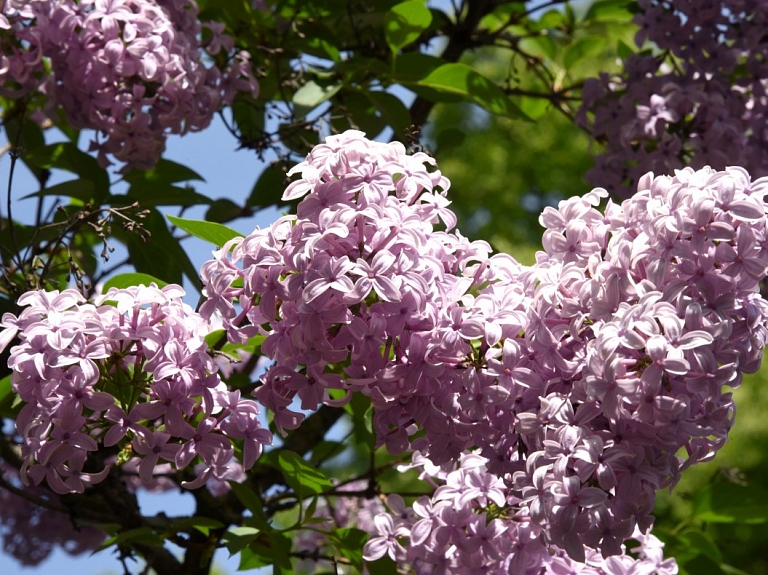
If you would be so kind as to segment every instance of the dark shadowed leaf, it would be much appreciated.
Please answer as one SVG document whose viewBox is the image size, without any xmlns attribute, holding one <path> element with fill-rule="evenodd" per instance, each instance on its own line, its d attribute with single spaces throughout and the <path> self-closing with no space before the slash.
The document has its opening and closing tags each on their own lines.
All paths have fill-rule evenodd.
<svg viewBox="0 0 768 575">
<path fill-rule="evenodd" d="M 707 487 L 696 500 L 694 506 L 694 516 L 701 521 L 717 523 L 765 523 L 768 519 L 768 492 L 753 485 L 744 486 L 733 483 L 718 482 Z"/>
<path fill-rule="evenodd" d="M 281 204 L 281 198 L 286 187 L 287 183 L 287 177 L 282 165 L 278 163 L 273 163 L 264 170 L 255 184 L 247 201 L 246 205 L 250 207 L 264 207 Z"/>
<path fill-rule="evenodd" d="M 84 203 L 91 201 L 94 197 L 95 193 L 95 185 L 91 180 L 81 179 L 76 179 L 63 182 L 45 188 L 37 192 L 25 196 L 20 199 L 25 199 L 33 197 L 58 196 L 73 198 L 79 200 Z"/>
</svg>

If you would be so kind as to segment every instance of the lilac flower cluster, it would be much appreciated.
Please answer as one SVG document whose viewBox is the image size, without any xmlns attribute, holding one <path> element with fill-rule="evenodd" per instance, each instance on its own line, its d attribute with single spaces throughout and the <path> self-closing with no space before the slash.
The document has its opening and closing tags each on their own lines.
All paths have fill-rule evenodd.
<svg viewBox="0 0 768 575">
<path fill-rule="evenodd" d="M 232 39 L 223 33 L 221 23 L 199 23 L 196 3 L 191 0 L 40 0 L 33 2 L 4 2 L 0 26 L 0 94 L 17 98 L 38 88 L 49 97 L 48 112 L 60 105 L 72 127 L 94 129 L 98 139 L 91 144 L 103 164 L 108 164 L 107 153 L 130 166 L 150 169 L 160 157 L 168 134 L 181 134 L 206 128 L 223 103 L 231 104 L 237 91 L 258 92 L 246 52 L 234 52 Z M 226 69 L 204 65 L 200 37 L 205 26 L 211 33 L 205 49 L 212 56 L 223 50 L 229 55 Z M 50 61 L 50 73 L 46 73 L 45 60 Z"/>
<path fill-rule="evenodd" d="M 646 175 L 632 199 L 597 210 L 607 193 L 603 188 L 545 210 L 540 220 L 546 229 L 536 265 L 527 269 L 505 255 L 493 255 L 485 242 L 470 242 L 457 232 L 437 230 L 441 220 L 449 230 L 456 220 L 446 206 L 447 182 L 426 155 L 407 156 L 401 145 L 370 142 L 358 132 L 346 132 L 315 148 L 292 172 L 302 174 L 286 191 L 286 199 L 303 197 L 295 217 L 283 217 L 269 228 L 229 242 L 202 269 L 207 298 L 200 311 L 204 317 L 220 316 L 232 342 L 265 335 L 262 352 L 274 360 L 254 394 L 273 413 L 279 430 L 298 428 L 305 410 L 344 403 L 355 390 L 369 396 L 375 409 L 374 425 L 378 440 L 394 453 L 417 449 L 438 465 L 453 463 L 476 447 L 488 462 L 485 489 L 500 484 L 513 495 L 493 503 L 512 515 L 526 508 L 540 544 L 565 550 L 572 559 L 585 560 L 585 549 L 599 549 L 606 557 L 621 553 L 621 543 L 635 531 L 649 529 L 656 490 L 674 485 L 684 467 L 712 457 L 725 440 L 733 420 L 732 396 L 725 388 L 739 385 L 742 373 L 757 370 L 767 338 L 768 306 L 756 289 L 768 266 L 765 206 L 768 179 L 752 181 L 744 170 L 683 169 L 673 177 Z"/>
<path fill-rule="evenodd" d="M 260 426 L 256 401 L 241 398 L 238 391 L 230 392 L 221 381 L 204 339 L 210 328 L 203 319 L 180 300 L 184 293 L 180 287 L 171 285 L 160 289 L 152 285 L 120 290 L 113 288 L 90 305 L 75 290 L 27 292 L 18 302 L 24 308 L 18 317 L 5 313 L 0 334 L 0 352 L 17 335 L 21 343 L 12 348 L 8 364 L 12 371 L 12 387 L 24 403 L 15 423 L 23 441 L 22 481 L 38 485 L 45 481 L 56 493 L 83 492 L 86 487 L 104 479 L 109 469 L 98 451 L 116 446 L 121 448 L 117 463 L 132 462 L 142 483 L 152 484 L 157 466 L 168 464 L 179 470 L 201 460 L 196 479 L 181 484 L 193 489 L 227 474 L 237 446 L 245 469 L 252 467 L 265 445 L 271 443 L 271 434 Z"/>
<path fill-rule="evenodd" d="M 549 550 L 539 539 L 541 529 L 532 516 L 534 510 L 514 496 L 501 479 L 488 472 L 485 459 L 472 452 L 461 456 L 457 465 L 437 467 L 416 452 L 413 464 L 405 468 L 421 468 L 421 479 L 426 479 L 437 488 L 432 496 L 422 496 L 414 502 L 411 509 L 406 509 L 400 496 L 390 496 L 387 502 L 393 513 L 381 513 L 374 518 L 376 533 L 365 545 L 363 555 L 367 562 L 388 556 L 400 565 L 409 564 L 419 574 L 446 573 L 471 575 L 475 573 L 529 575 L 569 575 L 575 573 L 586 575 L 673 575 L 679 572 L 675 559 L 663 559 L 663 544 L 650 533 L 644 534 L 637 529 L 630 536 L 640 544 L 629 553 L 620 540 L 613 555 L 604 558 L 598 551 L 589 550 L 578 563 L 561 550 Z"/>
<path fill-rule="evenodd" d="M 699 168 L 707 165 L 720 169 L 730 165 L 740 165 L 756 176 L 767 174 L 766 137 L 764 126 L 768 120 L 768 98 L 765 93 L 768 76 L 768 18 L 763 3 L 757 0 L 721 0 L 703 3 L 690 0 L 639 0 L 639 11 L 634 20 L 640 28 L 635 39 L 639 48 L 648 40 L 659 49 L 653 53 L 646 52 L 629 57 L 620 76 L 603 75 L 585 82 L 582 105 L 577 120 L 607 145 L 605 152 L 597 158 L 595 167 L 587 174 L 589 181 L 623 197 L 631 195 L 640 177 L 647 172 L 669 173 L 684 166 Z"/>
</svg>

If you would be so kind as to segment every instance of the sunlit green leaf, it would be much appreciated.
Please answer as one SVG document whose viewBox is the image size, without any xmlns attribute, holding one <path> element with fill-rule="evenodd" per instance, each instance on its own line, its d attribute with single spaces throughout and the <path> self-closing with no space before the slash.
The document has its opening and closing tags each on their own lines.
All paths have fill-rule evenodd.
<svg viewBox="0 0 768 575">
<path fill-rule="evenodd" d="M 212 243 L 217 246 L 222 246 L 232 239 L 244 236 L 241 233 L 222 224 L 200 220 L 194 220 L 181 218 L 169 215 L 166 215 L 169 221 L 179 228 L 196 237 Z"/>
<path fill-rule="evenodd" d="M 565 53 L 563 62 L 566 69 L 573 67 L 575 63 L 581 60 L 599 54 L 605 48 L 606 42 L 606 38 L 593 36 L 580 39 L 569 47 Z"/>
<path fill-rule="evenodd" d="M 423 0 L 410 0 L 393 6 L 386 14 L 384 27 L 386 41 L 393 53 L 397 53 L 401 49 L 413 43 L 432 22 L 432 15 Z"/>
<path fill-rule="evenodd" d="M 296 106 L 302 108 L 301 112 L 297 112 L 297 116 L 303 116 L 310 111 L 336 94 L 341 88 L 341 84 L 331 84 L 323 86 L 313 80 L 309 80 L 295 92 L 293 102 Z"/>
<path fill-rule="evenodd" d="M 629 8 L 636 3 L 631 0 L 598 0 L 591 5 L 584 18 L 587 21 L 593 20 L 604 21 L 616 21 L 621 22 L 631 20 L 633 15 Z"/>
<path fill-rule="evenodd" d="M 204 179 L 199 173 L 188 167 L 168 159 L 162 158 L 157 163 L 153 169 L 147 170 L 139 170 L 135 169 L 131 170 L 124 176 L 125 180 L 131 183 L 146 181 L 166 182 L 171 183 L 194 180 L 204 181 Z"/>
<path fill-rule="evenodd" d="M 468 65 L 460 63 L 449 63 L 436 68 L 424 78 L 418 81 L 417 85 L 460 96 L 479 105 L 491 113 L 517 119 L 529 119 L 511 100 L 500 87 Z"/>
<path fill-rule="evenodd" d="M 332 488 L 332 482 L 326 477 L 324 473 L 306 461 L 299 455 L 293 452 L 284 450 L 279 452 L 278 463 L 279 465 L 287 484 L 295 491 L 300 498 L 309 495 L 317 495 Z"/>
<path fill-rule="evenodd" d="M 119 289 L 123 289 L 135 286 L 142 285 L 148 286 L 154 282 L 160 289 L 168 284 L 168 283 L 151 275 L 143 273 L 124 273 L 113 277 L 106 281 L 102 288 L 102 293 L 107 293 L 111 287 Z"/>
<path fill-rule="evenodd" d="M 261 531 L 253 527 L 243 526 L 236 527 L 232 527 L 224 533 L 222 540 L 224 543 L 231 556 L 235 555 L 255 540 L 260 532 Z"/>
</svg>

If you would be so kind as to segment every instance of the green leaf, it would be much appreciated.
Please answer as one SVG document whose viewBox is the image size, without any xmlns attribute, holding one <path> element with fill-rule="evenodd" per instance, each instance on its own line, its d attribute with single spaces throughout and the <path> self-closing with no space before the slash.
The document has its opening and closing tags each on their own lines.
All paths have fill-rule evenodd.
<svg viewBox="0 0 768 575">
<path fill-rule="evenodd" d="M 366 562 L 366 565 L 369 575 L 398 575 L 397 567 L 394 561 L 387 556 L 385 556 L 373 562 Z"/>
<path fill-rule="evenodd" d="M 45 144 L 45 138 L 42 131 L 36 122 L 16 116 L 5 116 L 3 124 L 5 128 L 8 142 L 14 146 L 17 146 L 17 151 L 21 159 L 33 173 L 37 181 L 39 182 L 46 177 L 45 170 L 31 165 L 27 160 L 27 156 L 30 151 L 43 147 Z"/>
<path fill-rule="evenodd" d="M 275 205 L 284 204 L 281 199 L 287 184 L 286 172 L 283 168 L 282 164 L 276 162 L 264 169 L 254 186 L 245 206 L 254 207 L 265 207 Z"/>
<path fill-rule="evenodd" d="M 164 544 L 164 538 L 157 534 L 151 527 L 145 526 L 125 531 L 109 538 L 100 545 L 93 553 L 98 552 L 120 543 L 138 543 L 155 547 L 162 547 Z"/>
<path fill-rule="evenodd" d="M 363 91 L 364 95 L 369 99 L 379 112 L 383 120 L 394 130 L 395 134 L 402 134 L 407 127 L 411 124 L 411 116 L 409 111 L 400 99 L 392 94 L 382 91 Z"/>
<path fill-rule="evenodd" d="M 297 90 L 293 97 L 293 103 L 300 109 L 296 111 L 296 116 L 303 117 L 310 111 L 336 94 L 341 89 L 341 84 L 331 84 L 323 86 L 313 80 L 309 80 Z"/>
<path fill-rule="evenodd" d="M 224 533 L 222 539 L 227 549 L 230 553 L 230 557 L 236 554 L 253 542 L 261 531 L 256 528 L 245 526 L 231 528 Z"/>
<path fill-rule="evenodd" d="M 709 486 L 699 495 L 694 504 L 694 517 L 704 522 L 723 523 L 741 523 L 758 524 L 768 522 L 768 492 L 751 485 L 746 487 L 732 483 L 719 482 Z"/>
<path fill-rule="evenodd" d="M 356 528 L 339 528 L 329 532 L 329 539 L 342 555 L 350 561 L 352 565 L 360 571 L 363 569 L 363 562 L 362 551 L 365 543 L 370 535 L 366 532 Z"/>
<path fill-rule="evenodd" d="M 412 43 L 428 28 L 432 21 L 432 15 L 423 0 L 411 0 L 394 5 L 386 14 L 384 26 L 386 40 L 393 54 Z"/>
<path fill-rule="evenodd" d="M 244 571 L 273 564 L 273 574 L 278 575 L 292 573 L 290 557 L 291 540 L 281 533 L 275 532 L 261 534 L 249 545 L 241 551 L 241 561 L 238 569 Z"/>
<path fill-rule="evenodd" d="M 209 534 L 211 529 L 220 529 L 224 527 L 224 524 L 214 519 L 198 516 L 195 516 L 186 518 L 174 522 L 173 527 L 174 529 L 178 530 L 189 527 L 197 530 L 207 537 Z"/>
<path fill-rule="evenodd" d="M 77 199 L 84 203 L 90 201 L 94 196 L 95 187 L 93 182 L 89 180 L 78 179 L 63 182 L 41 189 L 40 191 L 29 194 L 20 199 L 27 199 L 33 197 L 62 196 Z"/>
<path fill-rule="evenodd" d="M 260 531 L 270 531 L 272 528 L 267 521 L 263 508 L 264 506 L 262 499 L 258 494 L 245 484 L 234 481 L 228 481 L 229 484 L 239 501 L 253 514 L 249 521 L 253 523 Z"/>
<path fill-rule="evenodd" d="M 681 575 L 725 575 L 725 573 L 718 563 L 715 562 L 710 558 L 703 554 L 697 554 L 691 559 L 680 565 L 681 569 Z"/>
<path fill-rule="evenodd" d="M 488 111 L 494 114 L 512 118 L 530 120 L 511 100 L 500 87 L 468 65 L 460 63 L 448 63 L 437 68 L 417 83 L 417 85 L 460 96 L 479 105 Z"/>
<path fill-rule="evenodd" d="M 606 45 L 607 38 L 602 37 L 593 36 L 580 39 L 569 47 L 564 56 L 564 68 L 569 69 L 580 60 L 594 56 L 602 52 Z"/>
<path fill-rule="evenodd" d="M 227 331 L 224 329 L 218 329 L 211 332 L 204 337 L 205 341 L 209 349 L 214 348 L 225 335 Z"/>
<path fill-rule="evenodd" d="M 408 52 L 398 57 L 396 64 L 395 78 L 397 82 L 405 84 L 415 84 L 429 75 L 433 71 L 442 66 L 447 64 L 446 61 L 438 57 L 418 52 Z"/>
<path fill-rule="evenodd" d="M 180 245 L 179 240 L 172 236 L 162 215 L 152 210 L 142 222 L 143 227 L 151 234 L 151 241 L 147 242 L 142 240 L 137 234 L 118 228 L 113 228 L 113 234 L 127 246 L 131 263 L 138 272 L 148 274 L 161 279 L 169 283 L 182 284 L 182 275 L 186 276 L 198 292 L 202 289 L 202 284 L 196 268 Z M 162 249 L 157 248 L 162 245 Z"/>
<path fill-rule="evenodd" d="M 545 114 L 550 108 L 550 102 L 547 98 L 541 97 L 535 97 L 524 96 L 515 99 L 519 104 L 520 109 L 529 117 L 534 120 L 539 118 Z"/>
<path fill-rule="evenodd" d="M 166 159 L 160 159 L 154 168 L 150 170 L 140 170 L 134 169 L 128 172 L 124 178 L 128 183 L 147 182 L 158 182 L 173 183 L 192 180 L 205 181 L 197 172 L 188 167 L 173 161 Z"/>
<path fill-rule="evenodd" d="M 353 437 L 358 444 L 364 445 L 373 450 L 376 442 L 376 438 L 372 428 L 373 409 L 369 398 L 361 394 L 353 394 L 351 399 L 343 408 L 351 415 L 352 423 Z"/>
<path fill-rule="evenodd" d="M 132 184 L 125 196 L 126 203 L 138 202 L 141 207 L 149 208 L 160 206 L 184 206 L 207 205 L 211 204 L 213 200 L 189 188 L 176 186 L 166 182 L 143 181 Z M 123 196 L 113 196 L 113 203 Z"/>
<path fill-rule="evenodd" d="M 244 216 L 244 209 L 233 201 L 227 198 L 220 198 L 213 202 L 207 211 L 205 217 L 206 221 L 220 223 L 231 221 Z M 250 213 L 250 209 L 246 211 Z"/>
<path fill-rule="evenodd" d="M 722 555 L 715 541 L 706 533 L 698 529 L 689 529 L 680 534 L 680 538 L 684 541 L 685 546 L 689 549 L 695 549 L 709 558 L 719 565 L 722 561 Z"/>
<path fill-rule="evenodd" d="M 551 9 L 540 16 L 538 20 L 534 21 L 532 26 L 534 30 L 560 29 L 566 26 L 566 15 L 562 10 Z"/>
<path fill-rule="evenodd" d="M 346 117 L 339 118 L 339 122 L 344 122 L 348 120 L 351 126 L 365 132 L 369 138 L 374 138 L 384 130 L 388 123 L 382 118 L 373 102 L 360 92 L 348 92 L 340 99 L 346 111 Z M 340 123 L 338 125 L 340 129 L 345 129 L 344 124 Z"/>
<path fill-rule="evenodd" d="M 606 22 L 625 22 L 631 20 L 633 15 L 629 7 L 635 3 L 630 0 L 598 0 L 591 5 L 584 18 L 585 22 L 590 20 Z"/>
<path fill-rule="evenodd" d="M 167 219 L 177 227 L 196 237 L 212 243 L 217 246 L 222 246 L 232 239 L 243 236 L 244 235 L 224 225 L 214 222 L 209 222 L 202 220 L 197 220 L 185 219 L 169 215 L 166 215 Z"/>
<path fill-rule="evenodd" d="M 310 460 L 313 465 L 318 465 L 324 461 L 330 459 L 343 452 L 347 447 L 344 443 L 336 441 L 328 441 L 322 440 L 312 450 Z"/>
<path fill-rule="evenodd" d="M 103 284 L 102 293 L 107 293 L 110 288 L 114 287 L 118 289 L 123 289 L 135 286 L 142 285 L 148 286 L 152 283 L 154 283 L 160 288 L 161 288 L 169 284 L 168 283 L 151 275 L 143 273 L 124 273 L 113 277 Z"/>
<path fill-rule="evenodd" d="M 291 487 L 301 500 L 308 495 L 317 495 L 332 488 L 332 483 L 321 471 L 306 461 L 299 454 L 289 451 L 280 451 L 278 459 L 278 464 L 287 484 Z"/>
<path fill-rule="evenodd" d="M 0 379 L 0 403 L 4 401 L 11 396 L 12 392 L 11 377 L 11 373 Z"/>
<path fill-rule="evenodd" d="M 617 47 L 617 51 L 618 55 L 621 60 L 625 60 L 635 53 L 635 51 L 623 41 L 619 40 Z"/>
<path fill-rule="evenodd" d="M 107 171 L 99 165 L 95 158 L 84 152 L 71 142 L 64 142 L 49 145 L 30 151 L 26 156 L 27 163 L 34 167 L 44 169 L 52 169 L 56 168 L 68 171 L 79 175 L 81 179 L 91 181 L 93 186 L 91 197 L 87 199 L 101 206 L 109 196 L 110 181 Z"/>
</svg>

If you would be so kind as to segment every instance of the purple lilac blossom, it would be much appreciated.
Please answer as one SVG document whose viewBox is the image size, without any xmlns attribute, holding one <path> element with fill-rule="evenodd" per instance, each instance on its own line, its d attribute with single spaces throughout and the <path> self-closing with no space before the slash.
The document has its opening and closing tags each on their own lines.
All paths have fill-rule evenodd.
<svg viewBox="0 0 768 575">
<path fill-rule="evenodd" d="M 281 432 L 299 427 L 305 415 L 291 408 L 298 401 L 304 410 L 343 405 L 355 391 L 371 398 L 377 442 L 395 453 L 414 452 L 413 462 L 442 483 L 432 497 L 415 502 L 412 511 L 373 521 L 378 532 L 365 551 L 369 560 L 386 555 L 411 562 L 419 572 L 500 565 L 502 570 L 521 572 L 547 555 L 556 574 L 579 560 L 586 567 L 604 561 L 616 572 L 622 566 L 625 539 L 647 537 L 657 489 L 673 487 L 684 468 L 715 456 L 733 423 L 732 388 L 759 366 L 766 341 L 768 306 L 757 291 L 768 264 L 765 206 L 767 179 L 752 180 L 742 168 L 681 170 L 673 176 L 643 176 L 634 197 L 616 205 L 602 188 L 543 211 L 544 249 L 529 268 L 457 233 L 446 197 L 449 184 L 426 154 L 407 155 L 400 144 L 380 144 L 352 130 L 319 144 L 293 171 L 301 176 L 286 189 L 286 199 L 302 198 L 295 216 L 285 216 L 266 229 L 228 242 L 202 269 L 206 297 L 199 316 L 180 303 L 180 287 L 113 290 L 91 305 L 75 292 L 31 292 L 21 298 L 22 313 L 2 317 L 1 347 L 17 336 L 22 342 L 10 351 L 14 390 L 25 403 L 16 425 L 25 442 L 23 478 L 63 492 L 83 490 L 107 472 L 83 473 L 88 454 L 107 444 L 131 445 L 131 465 L 139 480 L 158 487 L 158 469 L 197 463 L 192 488 L 241 476 L 244 468 L 232 464 L 232 440 L 243 441 L 243 467 L 249 467 L 272 437 L 257 423 L 258 404 L 226 390 L 203 341 L 210 322 L 223 325 L 233 343 L 265 335 L 261 351 L 273 361 L 254 393 Z M 668 567 L 656 552 L 660 574 Z"/>
<path fill-rule="evenodd" d="M 753 176 L 766 176 L 768 163 L 765 126 L 768 115 L 766 84 L 768 77 L 768 16 L 760 0 L 718 0 L 704 3 L 690 0 L 638 0 L 639 10 L 634 19 L 639 28 L 635 38 L 638 49 L 650 44 L 655 48 L 628 57 L 621 73 L 616 75 L 603 74 L 585 82 L 582 106 L 576 118 L 593 136 L 606 144 L 606 148 L 587 175 L 588 180 L 622 197 L 631 196 L 641 176 L 649 171 L 668 174 L 685 166 L 696 168 L 707 166 L 722 169 L 730 165 L 744 166 Z"/>
<path fill-rule="evenodd" d="M 455 465 L 436 467 L 423 458 L 413 465 L 404 466 L 403 470 L 413 468 L 421 469 L 421 477 L 439 485 L 433 496 L 422 495 L 413 505 L 414 513 L 399 513 L 389 500 L 402 501 L 392 496 L 386 501 L 393 513 L 381 513 L 374 518 L 375 532 L 364 546 L 363 556 L 366 561 L 374 561 L 387 554 L 400 565 L 408 565 L 418 574 L 450 573 L 459 575 L 481 573 L 504 575 L 566 575 L 577 573 L 584 575 L 626 575 L 635 574 L 676 575 L 678 567 L 674 559 L 663 559 L 663 544 L 649 532 L 643 535 L 637 527 L 633 531 L 626 526 L 614 526 L 612 532 L 619 537 L 614 552 L 607 557 L 592 549 L 581 550 L 582 556 L 576 561 L 560 548 L 548 548 L 542 544 L 540 535 L 541 527 L 532 519 L 531 509 L 514 497 L 509 490 L 502 496 L 508 499 L 501 504 L 487 500 L 478 485 L 504 484 L 499 478 L 488 472 L 486 459 L 468 452 Z M 640 545 L 628 548 L 622 542 L 629 537 Z M 463 488 L 460 496 L 452 487 L 450 494 L 443 488 L 449 485 Z"/>
<path fill-rule="evenodd" d="M 57 107 L 63 109 L 69 124 L 75 128 L 89 128 L 97 133 L 91 147 L 104 165 L 109 164 L 108 154 L 127 165 L 145 169 L 153 167 L 163 151 L 168 134 L 183 134 L 205 128 L 222 105 L 231 104 L 237 92 L 258 93 L 258 85 L 252 74 L 248 53 L 235 51 L 233 40 L 225 34 L 220 22 L 199 23 L 197 4 L 191 0 L 38 0 L 33 2 L 17 1 L 2 2 L 0 17 L 0 95 L 17 99 L 29 93 L 42 92 L 48 99 L 43 110 L 51 117 L 55 117 Z M 206 62 L 204 52 L 213 55 L 226 51 L 228 64 L 224 70 Z M 203 27 L 210 31 L 204 46 L 200 44 Z"/>
<path fill-rule="evenodd" d="M 725 441 L 735 416 L 730 389 L 739 385 L 743 373 L 757 370 L 767 335 L 768 306 L 757 291 L 768 264 L 765 207 L 766 179 L 752 180 L 742 168 L 681 170 L 672 177 L 645 175 L 634 197 L 616 205 L 602 188 L 543 211 L 544 249 L 530 268 L 452 230 L 456 219 L 446 207 L 448 182 L 426 154 L 407 155 L 402 145 L 371 142 L 357 131 L 329 137 L 291 171 L 301 176 L 287 187 L 285 199 L 302 198 L 296 213 L 225 245 L 201 270 L 207 298 L 200 311 L 205 318 L 219 317 L 233 343 L 265 335 L 262 352 L 274 361 L 254 393 L 281 432 L 299 427 L 305 415 L 292 407 L 298 399 L 303 410 L 344 403 L 356 391 L 371 397 L 377 441 L 394 453 L 419 450 L 437 465 L 451 464 L 472 449 L 479 449 L 495 481 L 474 479 L 451 487 L 462 501 L 462 491 L 480 489 L 483 506 L 506 496 L 505 511 L 513 515 L 526 508 L 531 518 L 530 537 L 545 548 L 560 549 L 582 562 L 595 549 L 610 557 L 637 528 L 644 534 L 651 524 L 656 490 L 673 487 L 684 468 L 712 457 Z M 399 556 L 397 527 L 388 523 L 376 553 Z M 455 526 L 439 532 L 446 542 L 475 519 L 455 516 Z"/>
<path fill-rule="evenodd" d="M 244 468 L 252 467 L 265 444 L 271 444 L 272 436 L 258 421 L 259 407 L 254 400 L 241 398 L 239 392 L 229 392 L 220 378 L 204 339 L 212 327 L 181 300 L 184 291 L 173 284 L 160 289 L 153 285 L 119 290 L 114 288 L 88 304 L 76 290 L 28 292 L 18 300 L 23 309 L 18 317 L 4 313 L 2 341 L 9 342 L 9 336 L 18 336 L 20 343 L 12 348 L 8 363 L 12 371 L 12 387 L 24 403 L 17 419 L 17 430 L 23 440 L 21 478 L 25 484 L 46 482 L 56 493 L 83 492 L 88 485 L 104 480 L 110 465 L 91 473 L 83 471 L 90 452 L 116 445 L 133 457 L 140 485 L 154 486 L 157 469 L 168 464 L 179 470 L 201 460 L 195 478 L 181 484 L 193 489 L 209 481 L 228 477 L 236 466 L 233 442 L 241 446 Z"/>
</svg>

